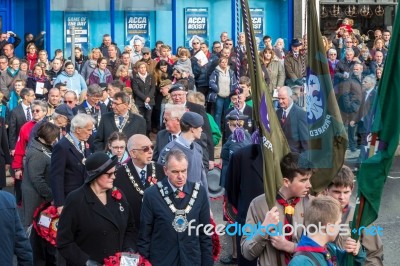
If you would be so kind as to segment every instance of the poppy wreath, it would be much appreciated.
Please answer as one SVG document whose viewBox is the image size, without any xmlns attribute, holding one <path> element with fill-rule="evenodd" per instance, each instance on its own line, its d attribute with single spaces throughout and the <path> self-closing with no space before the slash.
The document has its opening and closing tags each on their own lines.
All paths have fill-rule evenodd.
<svg viewBox="0 0 400 266">
<path fill-rule="evenodd" d="M 59 216 L 57 212 L 57 208 L 49 203 L 50 202 L 46 202 L 42 204 L 35 210 L 33 217 L 33 221 L 32 224 L 38 235 L 54 246 L 56 246 L 56 241 L 57 231 Z M 51 220 L 50 224 L 48 228 L 38 223 L 38 220 L 39 222 L 41 216 L 45 216 L 50 218 Z"/>
<path fill-rule="evenodd" d="M 114 255 L 104 259 L 104 266 L 120 266 L 120 262 L 122 253 L 120 252 L 119 252 Z M 140 256 L 138 266 L 151 266 L 151 263 L 145 258 L 136 253 L 133 254 L 137 254 Z"/>
</svg>

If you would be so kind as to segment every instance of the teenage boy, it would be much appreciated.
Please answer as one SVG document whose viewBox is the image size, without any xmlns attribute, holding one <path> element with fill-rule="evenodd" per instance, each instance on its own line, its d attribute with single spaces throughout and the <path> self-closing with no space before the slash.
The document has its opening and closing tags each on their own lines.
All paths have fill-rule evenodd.
<svg viewBox="0 0 400 266">
<path fill-rule="evenodd" d="M 264 193 L 257 197 L 252 201 L 248 210 L 246 220 L 246 231 L 243 235 L 241 241 L 242 253 L 245 258 L 249 260 L 253 260 L 258 258 L 258 264 L 263 266 L 278 265 L 278 258 L 280 261 L 280 265 L 286 266 L 289 262 L 296 248 L 302 233 L 300 229 L 295 232 L 285 231 L 285 235 L 272 234 L 264 231 L 261 233 L 255 232 L 251 234 L 250 230 L 259 224 L 266 226 L 272 224 L 278 224 L 281 220 L 282 226 L 287 225 L 289 231 L 290 229 L 288 225 L 304 225 L 304 212 L 309 203 L 310 196 L 308 194 L 311 187 L 310 178 L 313 172 L 310 162 L 304 158 L 298 153 L 292 152 L 284 156 L 280 164 L 281 170 L 283 177 L 283 184 L 277 194 L 275 206 L 269 207 L 266 202 Z M 270 225 L 267 230 L 273 230 Z"/>
<path fill-rule="evenodd" d="M 342 215 L 340 203 L 331 197 L 322 196 L 317 198 L 312 199 L 309 206 L 305 212 L 305 225 L 308 230 L 309 235 L 303 235 L 298 244 L 294 258 L 290 261 L 289 266 L 301 266 L 305 265 L 322 266 L 326 265 L 327 266 L 333 265 L 334 260 L 336 265 L 346 265 L 347 253 L 349 253 L 356 257 L 355 265 L 363 265 L 365 258 L 365 253 L 358 242 L 349 237 L 346 240 L 344 250 L 332 243 L 336 238 L 339 232 L 339 227 Z M 309 225 L 317 225 L 320 224 L 321 226 L 318 230 L 312 231 L 310 229 L 317 229 Z"/>
<path fill-rule="evenodd" d="M 342 208 L 342 219 L 341 224 L 348 225 L 353 220 L 354 210 L 354 206 L 350 205 L 350 199 L 354 185 L 354 175 L 350 168 L 346 166 L 343 166 L 326 190 L 327 194 L 332 197 L 339 201 Z M 367 255 L 365 265 L 370 266 L 383 265 L 383 246 L 382 242 L 378 233 L 374 236 L 370 234 L 365 234 L 365 231 L 362 231 L 361 238 L 361 242 L 362 246 L 366 249 Z M 347 236 L 340 235 L 335 242 L 339 247 L 343 248 L 346 240 Z"/>
</svg>

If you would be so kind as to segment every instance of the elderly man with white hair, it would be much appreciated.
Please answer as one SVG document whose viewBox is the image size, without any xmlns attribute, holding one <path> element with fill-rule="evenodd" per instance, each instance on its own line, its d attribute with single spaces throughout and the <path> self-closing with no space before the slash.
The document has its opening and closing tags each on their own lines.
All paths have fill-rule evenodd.
<svg viewBox="0 0 400 266">
<path fill-rule="evenodd" d="M 143 43 L 140 39 L 135 39 L 133 43 L 133 51 L 131 53 L 131 62 L 133 65 L 143 57 L 142 50 L 144 44 Z"/>
<path fill-rule="evenodd" d="M 79 113 L 72 119 L 70 132 L 63 137 L 54 147 L 51 157 L 50 179 L 52 192 L 54 199 L 54 205 L 57 207 L 58 213 L 61 213 L 67 195 L 72 191 L 83 185 L 86 176 L 85 163 L 86 158 L 90 155 L 90 150 L 87 144 L 87 141 L 92 134 L 93 126 L 95 121 L 89 114 Z"/>
</svg>

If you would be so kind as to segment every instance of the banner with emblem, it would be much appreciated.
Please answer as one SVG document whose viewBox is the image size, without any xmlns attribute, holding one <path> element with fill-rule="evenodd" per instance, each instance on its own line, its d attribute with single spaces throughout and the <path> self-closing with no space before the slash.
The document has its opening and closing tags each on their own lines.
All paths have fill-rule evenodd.
<svg viewBox="0 0 400 266">
<path fill-rule="evenodd" d="M 208 43 L 208 28 L 209 24 L 208 13 L 208 8 L 204 7 L 205 8 L 195 8 L 189 7 L 185 9 L 185 47 L 191 47 L 193 38 L 198 38 L 202 42 Z"/>
<path fill-rule="evenodd" d="M 140 39 L 145 47 L 150 47 L 150 12 L 125 12 L 125 29 L 126 43 L 133 47 L 133 43 L 135 39 Z"/>
<path fill-rule="evenodd" d="M 344 163 L 344 159 L 347 146 L 347 136 L 336 99 L 332 84 L 326 55 L 318 22 L 315 0 L 308 0 L 307 30 L 308 42 L 308 61 L 305 94 L 306 99 L 308 127 L 309 133 L 309 151 L 307 151 L 307 158 L 313 163 L 313 167 L 319 170 L 311 177 L 312 188 L 314 192 L 319 193 L 327 187 Z"/>
<path fill-rule="evenodd" d="M 273 105 L 272 96 L 267 88 L 262 74 L 261 65 L 258 53 L 258 47 L 254 33 L 254 29 L 249 9 L 247 0 L 241 0 L 242 8 L 242 15 L 244 30 L 246 37 L 246 48 L 250 75 L 253 104 L 253 117 L 261 139 L 262 152 L 263 158 L 263 176 L 265 196 L 268 206 L 275 206 L 276 194 L 282 183 L 282 175 L 280 167 L 280 162 L 283 157 L 290 152 L 289 146 L 281 127 Z"/>
<path fill-rule="evenodd" d="M 262 41 L 264 34 L 264 21 L 265 23 L 264 9 L 262 8 L 250 8 L 251 19 L 252 21 L 255 38 L 258 49 L 261 50 L 265 47 Z"/>
</svg>

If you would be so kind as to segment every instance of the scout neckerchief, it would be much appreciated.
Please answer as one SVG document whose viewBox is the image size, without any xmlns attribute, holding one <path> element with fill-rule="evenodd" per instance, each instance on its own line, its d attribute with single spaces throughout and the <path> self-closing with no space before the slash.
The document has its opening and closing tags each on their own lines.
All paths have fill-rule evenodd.
<svg viewBox="0 0 400 266">
<path fill-rule="evenodd" d="M 129 110 L 126 115 L 125 113 L 124 117 L 123 115 L 123 120 L 121 124 L 120 125 L 119 119 L 120 115 L 115 114 L 114 116 L 115 124 L 119 132 L 121 133 L 128 120 L 129 116 Z"/>
<path fill-rule="evenodd" d="M 86 165 L 85 164 L 86 159 L 85 157 L 84 148 L 85 150 L 85 145 L 84 141 L 80 141 L 80 148 L 78 148 L 79 146 L 78 147 L 76 146 L 74 141 L 70 134 L 66 134 L 65 137 L 66 139 L 70 141 L 71 144 L 75 147 L 77 151 L 83 155 L 82 164 Z"/>
<path fill-rule="evenodd" d="M 284 215 L 285 213 L 284 225 L 288 224 L 292 225 L 293 220 L 293 216 L 296 204 L 300 201 L 300 197 L 297 197 L 292 200 L 288 201 L 284 199 L 282 195 L 278 192 L 276 198 L 277 202 L 284 207 Z M 285 226 L 285 231 L 286 235 L 285 236 L 286 240 L 291 241 L 292 241 L 293 233 L 288 225 L 286 228 Z M 288 264 L 291 258 L 291 254 L 284 252 L 286 265 L 287 264 Z"/>
<path fill-rule="evenodd" d="M 184 232 L 186 229 L 188 225 L 188 221 L 186 217 L 186 216 L 191 210 L 199 193 L 200 183 L 196 182 L 194 185 L 194 189 L 192 190 L 192 194 L 190 199 L 188 203 L 184 209 L 177 209 L 174 204 L 168 196 L 168 187 L 166 186 L 164 187 L 161 182 L 158 182 L 157 184 L 160 193 L 169 208 L 175 216 L 175 217 L 172 223 L 173 228 L 178 232 Z"/>
<path fill-rule="evenodd" d="M 128 176 L 132 184 L 138 193 L 143 196 L 144 192 L 140 187 L 138 183 L 137 183 L 132 175 L 130 170 L 127 163 L 124 165 L 123 165 Z M 155 164 L 152 160 L 151 164 L 152 168 L 152 174 L 150 178 L 150 175 L 147 181 L 149 182 L 150 186 L 154 186 L 152 185 L 156 184 L 156 177 L 155 172 L 156 174 L 155 165 Z"/>
<path fill-rule="evenodd" d="M 312 239 L 305 235 L 303 235 L 299 242 L 297 248 L 296 246 L 295 252 L 308 252 L 321 253 L 325 259 L 328 265 L 329 266 L 334 266 L 331 255 L 327 249 L 326 247 L 323 247 L 319 245 L 314 241 Z"/>
</svg>

